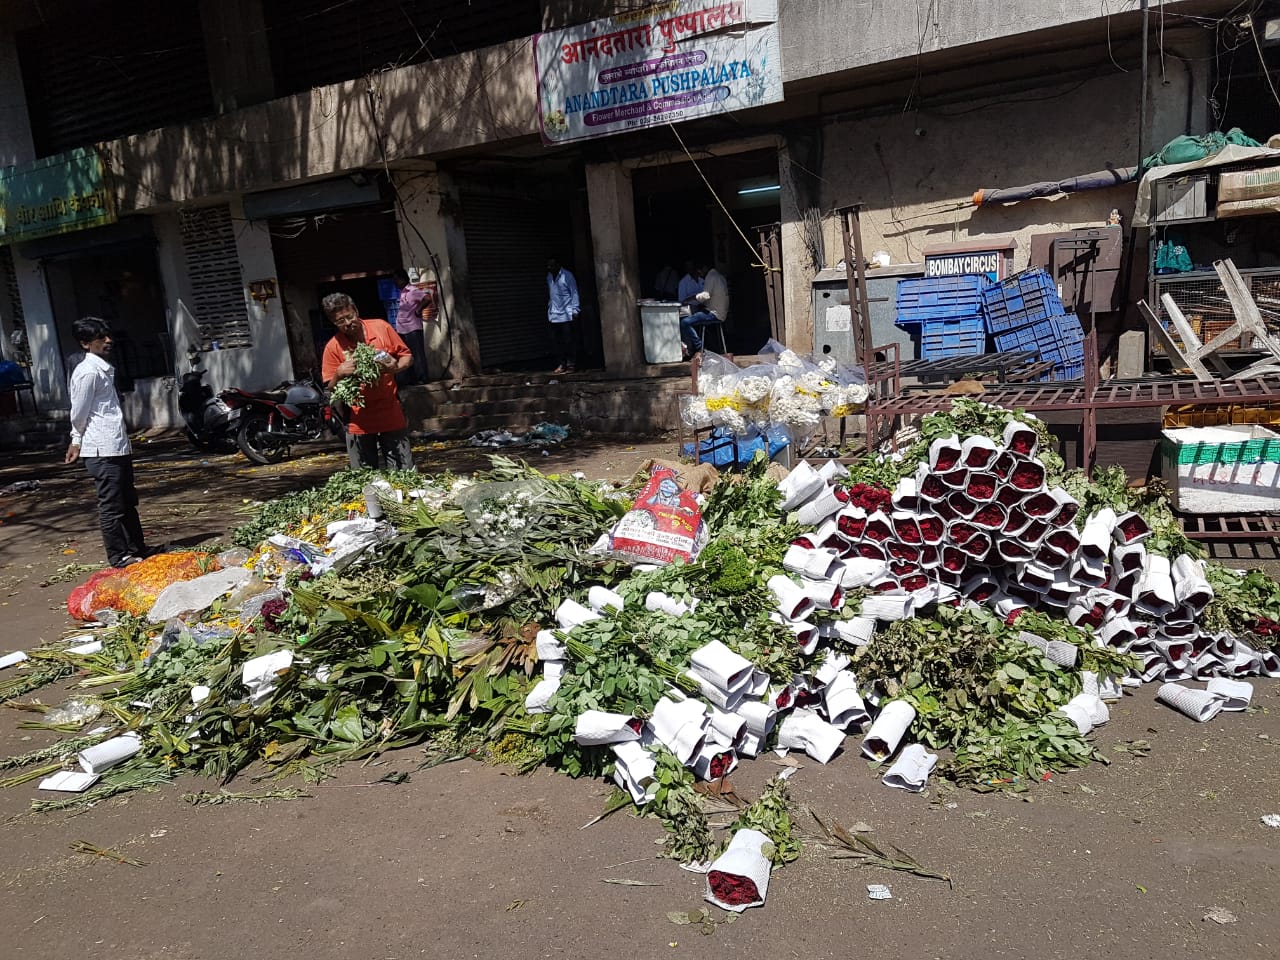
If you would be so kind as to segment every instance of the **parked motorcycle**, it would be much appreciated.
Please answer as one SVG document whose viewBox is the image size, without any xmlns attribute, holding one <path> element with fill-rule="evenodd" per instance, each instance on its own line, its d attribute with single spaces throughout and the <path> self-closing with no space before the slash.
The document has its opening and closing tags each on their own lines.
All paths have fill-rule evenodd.
<svg viewBox="0 0 1280 960">
<path fill-rule="evenodd" d="M 235 391 L 225 391 L 215 396 L 211 387 L 204 382 L 205 371 L 199 366 L 199 352 L 188 354 L 191 369 L 182 375 L 177 403 L 186 425 L 186 435 L 200 449 L 214 451 L 228 451 L 233 448 L 240 425 L 240 410 L 236 402 Z"/>
<path fill-rule="evenodd" d="M 341 439 L 345 434 L 345 427 L 331 407 L 326 392 L 313 376 L 285 383 L 271 391 L 254 392 L 235 389 L 223 392 L 228 404 L 239 411 L 239 424 L 236 434 L 236 443 L 242 453 L 252 462 L 258 464 L 276 463 L 288 455 L 291 444 L 319 439 L 328 430 Z"/>
</svg>

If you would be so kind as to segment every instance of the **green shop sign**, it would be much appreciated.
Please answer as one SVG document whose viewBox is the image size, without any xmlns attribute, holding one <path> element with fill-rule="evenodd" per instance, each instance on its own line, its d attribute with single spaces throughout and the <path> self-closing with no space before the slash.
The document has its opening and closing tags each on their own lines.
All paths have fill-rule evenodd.
<svg viewBox="0 0 1280 960">
<path fill-rule="evenodd" d="M 107 185 L 102 162 L 98 152 L 91 148 L 80 148 L 66 153 L 45 158 L 25 166 L 0 169 L 0 246 L 115 222 L 116 218 L 114 199 Z"/>
</svg>

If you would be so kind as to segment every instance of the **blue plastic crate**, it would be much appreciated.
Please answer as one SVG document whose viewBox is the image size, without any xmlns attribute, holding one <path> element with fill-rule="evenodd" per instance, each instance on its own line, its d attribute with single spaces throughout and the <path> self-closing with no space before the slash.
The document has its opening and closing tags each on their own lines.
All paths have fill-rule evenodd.
<svg viewBox="0 0 1280 960">
<path fill-rule="evenodd" d="M 961 276 L 959 277 L 926 278 L 898 281 L 896 299 L 897 326 L 908 326 L 932 320 L 951 319 L 971 319 L 982 315 L 982 289 L 986 282 L 982 276 Z"/>
<path fill-rule="evenodd" d="M 1060 316 L 1065 314 L 1065 308 L 1057 292 L 1056 285 L 1047 272 L 1041 269 L 1027 270 L 987 286 L 983 290 L 984 308 L 989 329 L 993 334 L 1023 326 L 1029 322 L 1045 316 Z"/>
<path fill-rule="evenodd" d="M 1072 365 L 1082 363 L 1084 357 L 1083 344 L 1065 344 L 1056 346 L 1040 348 L 1040 355 L 1042 360 L 1056 364 Z"/>
<path fill-rule="evenodd" d="M 918 335 L 920 347 L 920 358 L 928 360 L 960 356 L 985 354 L 987 337 L 984 324 L 980 317 L 951 320 L 933 320 L 923 324 Z"/>
<path fill-rule="evenodd" d="M 393 300 L 398 300 L 400 295 L 399 290 L 394 280 L 388 276 L 377 280 L 378 296 L 384 303 Z"/>
<path fill-rule="evenodd" d="M 1053 371 L 1053 380 L 1060 381 L 1078 380 L 1083 379 L 1083 371 L 1084 365 L 1082 360 L 1077 363 L 1055 364 Z"/>
<path fill-rule="evenodd" d="M 1061 350 L 1083 343 L 1083 331 L 1077 316 L 1070 314 L 1041 316 L 1030 320 L 1026 325 L 995 334 L 993 338 L 998 349 L 1002 351 L 1029 350 L 1038 351 L 1043 355 L 1046 350 Z"/>
</svg>

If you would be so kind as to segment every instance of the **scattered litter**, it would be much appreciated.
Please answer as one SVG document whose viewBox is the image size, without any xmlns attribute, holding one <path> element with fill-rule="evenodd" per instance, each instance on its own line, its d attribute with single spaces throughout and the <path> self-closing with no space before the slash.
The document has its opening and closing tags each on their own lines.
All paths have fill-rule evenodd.
<svg viewBox="0 0 1280 960">
<path fill-rule="evenodd" d="M 1213 907 L 1201 918 L 1206 921 L 1210 921 L 1222 925 L 1239 922 L 1237 916 L 1233 913 L 1221 907 Z"/>
<path fill-rule="evenodd" d="M 893 899 L 890 886 L 882 884 L 868 884 L 867 887 L 868 898 L 872 900 L 888 900 Z"/>
<path fill-rule="evenodd" d="M 216 792 L 201 791 L 182 794 L 182 800 L 192 805 L 217 805 L 236 802 L 259 804 L 277 800 L 288 801 L 309 798 L 313 795 L 295 788 L 284 788 L 256 793 L 243 792 L 239 793 L 223 790 Z"/>
<path fill-rule="evenodd" d="M 40 480 L 26 480 L 24 481 L 17 481 L 0 488 L 0 496 L 6 496 L 19 493 L 38 490 L 40 486 Z"/>
<path fill-rule="evenodd" d="M 609 884 L 638 887 L 661 886 L 662 884 L 658 882 L 641 881 L 622 878 L 602 878 L 602 882 Z"/>
<path fill-rule="evenodd" d="M 77 755 L 80 766 L 87 774 L 99 774 L 127 760 L 140 752 L 142 744 L 139 734 L 130 732 L 85 749 Z"/>
<path fill-rule="evenodd" d="M 101 857 L 122 864 L 138 867 L 142 867 L 146 865 L 144 861 L 125 856 L 114 850 L 100 847 L 85 841 L 77 841 L 70 844 L 70 849 L 77 852 L 89 854 L 96 857 Z"/>
<path fill-rule="evenodd" d="M 468 442 L 474 447 L 496 448 L 526 446 L 542 446 L 558 444 L 567 439 L 569 434 L 568 428 L 557 424 L 541 422 L 525 433 L 514 433 L 504 430 L 486 430 L 477 432 L 470 437 Z"/>
<path fill-rule="evenodd" d="M 28 659 L 27 654 L 22 651 L 15 651 L 0 657 L 0 669 L 11 667 Z"/>
<path fill-rule="evenodd" d="M 66 653 L 79 656 L 87 656 L 99 653 L 103 650 L 104 644 L 102 640 L 94 640 L 89 642 L 66 648 Z"/>
<path fill-rule="evenodd" d="M 100 779 L 98 774 L 75 771 L 63 771 L 42 779 L 37 789 L 52 791 L 79 793 L 85 791 L 96 783 Z"/>
<path fill-rule="evenodd" d="M 1270 828 L 1280 828 L 1280 814 L 1269 814 L 1261 816 L 1260 820 L 1263 825 Z"/>
<path fill-rule="evenodd" d="M 844 849 L 831 855 L 833 859 L 854 859 L 863 864 L 906 872 L 922 878 L 942 881 L 951 885 L 951 878 L 947 875 L 928 870 L 906 852 L 895 846 L 889 845 L 896 856 L 889 856 L 876 844 L 868 838 L 850 832 L 834 820 L 825 820 L 810 809 L 811 815 L 828 841 L 837 844 Z"/>
</svg>

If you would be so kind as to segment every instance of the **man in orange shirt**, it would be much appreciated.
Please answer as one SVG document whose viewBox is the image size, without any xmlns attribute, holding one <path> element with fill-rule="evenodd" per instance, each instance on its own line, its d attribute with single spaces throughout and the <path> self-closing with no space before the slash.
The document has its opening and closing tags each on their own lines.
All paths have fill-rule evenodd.
<svg viewBox="0 0 1280 960">
<path fill-rule="evenodd" d="M 379 362 L 383 371 L 378 380 L 362 387 L 362 405 L 352 409 L 347 426 L 347 444 L 351 468 L 364 467 L 407 470 L 414 469 L 408 436 L 407 421 L 398 397 L 395 375 L 413 365 L 411 350 L 386 321 L 378 319 L 362 319 L 352 298 L 344 293 L 332 293 L 322 300 L 322 308 L 337 332 L 325 347 L 322 360 L 322 378 L 331 391 L 342 378 L 355 374 L 355 363 L 347 356 L 362 342 L 385 355 Z"/>
</svg>

